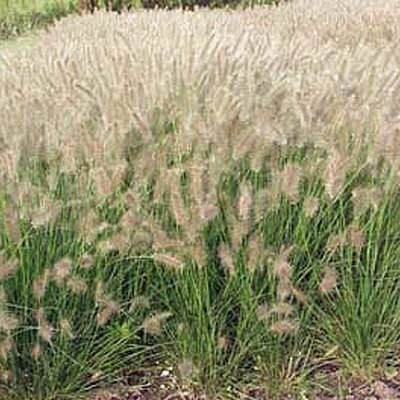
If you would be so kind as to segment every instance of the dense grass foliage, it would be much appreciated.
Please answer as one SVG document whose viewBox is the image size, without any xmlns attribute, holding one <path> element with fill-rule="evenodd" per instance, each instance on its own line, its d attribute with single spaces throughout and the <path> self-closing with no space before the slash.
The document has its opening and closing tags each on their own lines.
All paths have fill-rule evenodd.
<svg viewBox="0 0 400 400">
<path fill-rule="evenodd" d="M 54 21 L 66 16 L 71 13 L 75 12 L 76 8 L 75 1 L 71 0 L 0 0 L 0 40 L 9 39 L 29 32 L 37 28 L 43 28 L 53 23 Z"/>
<path fill-rule="evenodd" d="M 0 0 L 0 40 L 10 39 L 27 33 L 38 28 L 45 28 L 61 18 L 79 12 L 78 0 Z M 218 8 L 225 7 L 233 8 L 242 7 L 250 7 L 263 4 L 268 5 L 278 4 L 273 0 L 163 0 L 112 0 L 112 11 L 120 13 L 124 11 L 132 11 L 140 9 L 174 9 L 179 8 L 192 10 L 196 7 Z M 89 0 L 85 0 L 86 12 L 93 12 Z M 98 1 L 99 10 L 104 10 L 105 6 L 104 1 Z"/>
<path fill-rule="evenodd" d="M 0 391 L 8 399 L 85 399 L 89 394 L 139 370 L 162 371 L 171 367 L 174 389 L 234 399 L 247 396 L 256 388 L 281 398 L 316 398 L 322 392 L 344 396 L 348 379 L 394 379 L 398 374 L 398 350 L 400 342 L 400 271 L 398 267 L 400 208 L 397 137 L 398 131 L 398 10 L 393 2 L 353 3 L 301 0 L 297 3 L 240 11 L 142 11 L 120 15 L 100 13 L 63 19 L 27 50 L 0 58 Z M 388 398 L 396 398 L 393 387 L 385 387 Z"/>
</svg>

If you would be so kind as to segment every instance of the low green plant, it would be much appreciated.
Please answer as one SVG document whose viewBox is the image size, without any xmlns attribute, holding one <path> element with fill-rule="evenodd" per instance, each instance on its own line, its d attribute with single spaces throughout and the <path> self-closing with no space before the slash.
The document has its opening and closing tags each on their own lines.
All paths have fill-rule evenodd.
<svg viewBox="0 0 400 400">
<path fill-rule="evenodd" d="M 217 187 L 209 186 L 206 169 L 189 161 L 173 165 L 166 173 L 161 197 L 155 197 L 155 182 L 143 188 L 133 204 L 135 180 L 127 181 L 100 202 L 99 188 L 86 179 L 84 171 L 48 181 L 52 170 L 38 159 L 21 166 L 21 179 L 28 178 L 31 206 L 20 208 L 6 192 L 2 201 L 2 339 L 3 388 L 9 396 L 29 398 L 80 398 L 93 388 L 111 384 L 116 377 L 129 369 L 152 368 L 155 358 L 161 366 L 174 366 L 180 387 L 198 388 L 209 393 L 229 396 L 255 383 L 271 393 L 301 393 L 314 388 L 311 377 L 325 357 L 335 357 L 335 362 L 356 373 L 372 374 L 380 368 L 398 342 L 397 267 L 396 223 L 398 216 L 398 195 L 391 191 L 380 204 L 364 200 L 358 205 L 355 193 L 369 176 L 360 169 L 348 174 L 343 186 L 332 199 L 326 189 L 330 183 L 308 173 L 302 166 L 313 153 L 302 148 L 295 150 L 276 149 L 273 159 L 267 155 L 261 171 L 251 170 L 245 158 L 217 179 Z M 141 235 L 150 235 L 146 244 L 129 240 L 125 230 L 141 226 L 132 224 L 136 216 L 148 220 Z M 43 193 L 58 201 L 50 219 L 40 220 L 37 210 L 43 200 Z M 78 196 L 82 190 L 89 195 L 85 202 Z"/>
</svg>

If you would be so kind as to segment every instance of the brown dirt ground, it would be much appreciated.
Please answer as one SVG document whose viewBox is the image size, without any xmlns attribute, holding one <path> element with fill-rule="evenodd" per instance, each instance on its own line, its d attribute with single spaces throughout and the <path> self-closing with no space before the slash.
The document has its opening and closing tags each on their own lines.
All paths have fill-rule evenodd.
<svg viewBox="0 0 400 400">
<path fill-rule="evenodd" d="M 101 390 L 91 396 L 88 400 L 225 400 L 221 397 L 215 398 L 211 398 L 201 393 L 196 393 L 180 388 L 177 384 L 177 378 L 170 373 L 167 378 L 160 375 L 154 376 L 146 372 L 137 372 L 126 379 L 126 381 L 108 389 Z M 382 377 L 371 382 L 367 382 L 360 379 L 351 379 L 346 383 L 347 389 L 347 394 L 340 396 L 336 394 L 338 386 L 338 369 L 333 368 L 326 373 L 331 390 L 314 394 L 309 397 L 303 397 L 304 400 L 391 400 L 400 399 L 400 371 L 389 379 Z M 284 395 L 279 396 L 268 394 L 263 390 L 259 388 L 249 388 L 240 399 L 247 400 L 293 400 L 297 398 L 296 396 Z M 150 383 L 138 383 L 143 381 L 152 382 Z"/>
</svg>

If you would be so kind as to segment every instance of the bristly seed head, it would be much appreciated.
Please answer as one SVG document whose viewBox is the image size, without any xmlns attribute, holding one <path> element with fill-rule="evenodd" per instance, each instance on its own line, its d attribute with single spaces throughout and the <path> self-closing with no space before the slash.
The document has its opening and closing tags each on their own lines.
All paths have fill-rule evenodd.
<svg viewBox="0 0 400 400">
<path fill-rule="evenodd" d="M 55 280 L 58 284 L 63 284 L 68 276 L 69 275 L 72 264 L 71 260 L 68 258 L 63 258 L 57 262 L 54 267 L 51 271 L 51 278 Z"/>
<path fill-rule="evenodd" d="M 186 226 L 189 222 L 189 217 L 185 207 L 180 189 L 181 188 L 180 181 L 180 176 L 181 172 L 178 168 L 173 170 L 169 170 L 167 176 L 169 186 L 170 198 L 171 207 L 175 218 L 177 222 L 180 226 Z"/>
<path fill-rule="evenodd" d="M 133 312 L 134 310 L 139 308 L 150 309 L 151 306 L 149 298 L 146 296 L 137 296 L 132 299 L 131 304 L 129 308 L 129 312 Z"/>
<path fill-rule="evenodd" d="M 300 304 L 307 304 L 308 300 L 307 296 L 301 291 L 296 288 L 292 288 L 292 292 L 295 298 L 298 300 Z"/>
<path fill-rule="evenodd" d="M 257 317 L 259 321 L 266 321 L 270 316 L 270 309 L 268 305 L 269 304 L 262 304 L 258 306 L 256 313 Z"/>
<path fill-rule="evenodd" d="M 85 293 L 87 289 L 87 286 L 84 280 L 80 278 L 76 277 L 68 277 L 66 283 L 67 286 L 74 292 L 78 294 Z"/>
<path fill-rule="evenodd" d="M 48 269 L 46 269 L 43 274 L 35 279 L 33 283 L 33 289 L 34 295 L 37 301 L 39 301 L 42 299 L 45 292 L 46 286 L 47 285 Z"/>
<path fill-rule="evenodd" d="M 154 256 L 154 262 L 157 263 L 163 264 L 174 269 L 179 271 L 183 268 L 184 264 L 177 258 L 173 256 L 166 254 L 159 253 L 155 253 Z"/>
<path fill-rule="evenodd" d="M 300 169 L 298 165 L 293 163 L 288 163 L 282 171 L 275 171 L 275 178 L 281 189 L 281 192 L 286 194 L 291 201 L 295 201 L 298 199 L 299 195 L 300 173 Z"/>
<path fill-rule="evenodd" d="M 200 215 L 201 219 L 205 221 L 209 221 L 213 219 L 217 215 L 218 211 L 218 207 L 216 206 L 214 196 L 210 195 L 207 195 L 206 198 L 205 202 L 200 206 Z"/>
<path fill-rule="evenodd" d="M 225 350 L 227 347 L 228 342 L 226 336 L 220 336 L 218 339 L 217 343 L 217 347 L 221 350 Z"/>
<path fill-rule="evenodd" d="M 247 254 L 246 266 L 249 271 L 254 271 L 261 268 L 264 262 L 264 256 L 266 252 L 262 241 L 257 235 L 251 238 L 248 249 Z"/>
<path fill-rule="evenodd" d="M 343 247 L 347 244 L 347 239 L 346 234 L 347 233 L 343 232 L 341 233 L 332 235 L 326 244 L 325 248 L 329 251 L 333 252 Z"/>
<path fill-rule="evenodd" d="M 252 192 L 251 188 L 247 183 L 243 182 L 241 185 L 240 190 L 240 194 L 238 202 L 237 211 L 238 209 L 238 220 L 241 221 L 247 221 L 250 219 L 252 203 Z"/>
<path fill-rule="evenodd" d="M 284 335 L 292 333 L 296 328 L 296 324 L 292 321 L 287 319 L 283 319 L 277 321 L 272 324 L 269 330 L 273 333 L 280 335 Z"/>
<path fill-rule="evenodd" d="M 62 336 L 69 339 L 74 339 L 74 334 L 72 333 L 72 329 L 69 321 L 68 318 L 64 317 L 66 318 L 61 318 L 59 322 L 59 328 Z"/>
<path fill-rule="evenodd" d="M 335 269 L 333 267 L 329 266 L 325 266 L 323 272 L 323 276 L 321 281 L 319 285 L 319 291 L 326 293 L 328 293 L 332 291 L 335 287 L 337 283 L 337 273 Z"/>
<path fill-rule="evenodd" d="M 164 321 L 165 321 L 173 315 L 171 312 L 162 312 L 146 318 L 143 323 L 142 327 L 146 334 L 153 335 L 160 335 L 162 332 L 163 325 Z"/>
<path fill-rule="evenodd" d="M 79 262 L 79 266 L 84 269 L 88 268 L 92 265 L 93 261 L 93 257 L 89 254 L 87 253 L 85 253 L 80 257 Z"/>
<path fill-rule="evenodd" d="M 236 274 L 236 269 L 234 264 L 231 250 L 226 244 L 222 244 L 219 248 L 219 257 L 223 265 L 226 269 L 229 275 L 231 275 L 231 276 Z"/>
<path fill-rule="evenodd" d="M 276 314 L 284 316 L 284 317 L 288 317 L 293 315 L 295 310 L 294 309 L 294 308 L 291 304 L 283 302 L 281 302 L 277 304 L 270 310 L 271 314 Z"/>
<path fill-rule="evenodd" d="M 279 253 L 274 262 L 274 271 L 277 277 L 281 279 L 289 279 L 291 275 L 292 265 L 287 261 L 286 257 Z"/>
<path fill-rule="evenodd" d="M 364 237 L 361 229 L 357 226 L 353 224 L 354 225 L 349 226 L 348 231 L 348 238 L 349 242 L 353 245 L 356 250 L 360 250 L 363 247 L 364 243 Z"/>
<path fill-rule="evenodd" d="M 317 197 L 313 196 L 310 196 L 306 198 L 304 202 L 304 212 L 307 217 L 310 218 L 314 217 L 318 210 L 319 206 L 319 201 Z"/>
<path fill-rule="evenodd" d="M 41 354 L 41 347 L 39 343 L 37 343 L 32 347 L 31 354 L 32 354 L 32 358 L 37 361 L 40 358 Z"/>
<path fill-rule="evenodd" d="M 16 329 L 19 324 L 19 321 L 18 317 L 9 314 L 3 310 L 0 309 L 0 329 L 1 329 L 8 333 L 13 330 Z"/>
<path fill-rule="evenodd" d="M 8 355 L 14 344 L 14 341 L 8 336 L 6 336 L 0 343 L 0 359 L 7 360 L 8 356 Z"/>
<path fill-rule="evenodd" d="M 39 325 L 39 336 L 44 340 L 48 342 L 50 342 L 55 333 L 55 328 L 47 324 L 43 325 Z"/>
<path fill-rule="evenodd" d="M 276 254 L 274 258 L 273 265 L 274 271 L 276 276 L 281 279 L 290 279 L 292 268 L 291 264 L 288 262 L 288 258 L 290 253 L 293 249 L 293 245 L 291 246 L 282 246 L 278 254 Z"/>
<path fill-rule="evenodd" d="M 104 282 L 101 280 L 97 280 L 95 287 L 95 299 L 96 303 L 101 304 L 105 304 L 107 300 L 104 291 Z"/>
<path fill-rule="evenodd" d="M 5 221 L 6 231 L 10 238 L 14 243 L 19 243 L 21 240 L 21 233 L 19 223 L 19 219 L 20 217 L 18 213 L 12 204 L 7 204 L 7 206 L 5 212 Z"/>
<path fill-rule="evenodd" d="M 377 210 L 381 198 L 381 194 L 374 188 L 366 188 L 356 187 L 352 192 L 353 201 L 354 207 L 354 213 L 356 218 L 359 218 L 364 210 L 371 206 L 375 212 Z"/>
<path fill-rule="evenodd" d="M 115 313 L 115 312 L 113 309 L 106 306 L 101 311 L 97 313 L 97 321 L 100 326 L 103 326 L 107 324 L 107 323 L 110 319 Z"/>
<path fill-rule="evenodd" d="M 13 375 L 11 371 L 9 370 L 0 370 L 0 380 L 8 385 L 12 382 L 13 378 Z"/>
<path fill-rule="evenodd" d="M 279 281 L 277 291 L 277 298 L 278 302 L 285 302 L 288 297 L 292 294 L 292 284 L 289 278 L 281 278 Z"/>
<path fill-rule="evenodd" d="M 340 152 L 337 150 L 333 150 L 332 154 L 329 157 L 328 162 L 323 172 L 323 178 L 325 185 L 326 193 L 330 199 L 334 198 L 339 195 L 344 185 L 348 169 L 348 156 L 344 152 Z"/>
<path fill-rule="evenodd" d="M 11 260 L 6 260 L 6 258 L 3 252 L 0 252 L 0 281 L 4 280 L 6 278 L 12 274 L 18 269 L 20 265 L 19 260 L 15 259 Z"/>
<path fill-rule="evenodd" d="M 45 316 L 43 307 L 39 306 L 35 312 L 35 317 L 38 323 L 38 325 L 43 325 L 45 321 Z"/>
</svg>

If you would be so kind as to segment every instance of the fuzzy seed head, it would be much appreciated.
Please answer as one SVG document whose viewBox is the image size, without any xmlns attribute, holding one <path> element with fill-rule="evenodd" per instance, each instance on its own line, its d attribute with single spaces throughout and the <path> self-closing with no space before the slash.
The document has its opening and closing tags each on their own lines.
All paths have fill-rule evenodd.
<svg viewBox="0 0 400 400">
<path fill-rule="evenodd" d="M 260 238 L 256 236 L 251 239 L 249 246 L 247 254 L 247 260 L 246 264 L 248 269 L 251 271 L 258 269 L 262 266 L 264 253 L 265 253 L 264 245 L 260 239 Z"/>
<path fill-rule="evenodd" d="M 38 307 L 35 313 L 35 317 L 38 323 L 38 325 L 43 325 L 45 321 L 45 316 L 43 307 Z"/>
<path fill-rule="evenodd" d="M 275 260 L 273 265 L 274 271 L 277 277 L 281 279 L 289 279 L 291 274 L 292 267 L 291 264 L 285 259 L 287 258 L 282 255 L 278 255 Z"/>
<path fill-rule="evenodd" d="M 218 207 L 213 203 L 211 199 L 210 200 L 208 195 L 206 198 L 206 202 L 200 206 L 200 218 L 204 221 L 209 221 L 215 218 L 218 212 Z"/>
<path fill-rule="evenodd" d="M 233 248 L 236 248 L 240 246 L 244 237 L 249 234 L 251 228 L 250 221 L 251 220 L 237 220 L 233 225 L 231 229 L 231 241 Z"/>
<path fill-rule="evenodd" d="M 89 268 L 90 268 L 93 262 L 93 258 L 90 254 L 86 253 L 82 255 L 79 260 L 79 266 L 84 269 Z"/>
<path fill-rule="evenodd" d="M 231 276 L 236 274 L 236 269 L 233 261 L 231 249 L 225 244 L 221 244 L 219 250 L 219 257 L 221 261 L 221 262 L 226 269 L 229 275 L 231 275 Z"/>
<path fill-rule="evenodd" d="M 347 244 L 347 239 L 346 235 L 343 231 L 342 233 L 332 235 L 328 240 L 328 241 L 325 247 L 329 251 L 333 252 L 343 247 Z"/>
<path fill-rule="evenodd" d="M 269 304 L 262 304 L 258 306 L 256 314 L 259 321 L 266 321 L 270 316 L 270 309 L 268 305 Z"/>
<path fill-rule="evenodd" d="M 198 268 L 202 268 L 203 264 L 203 244 L 200 238 L 199 238 L 196 244 L 196 242 L 193 243 L 191 240 L 192 245 L 187 247 L 186 252 L 185 251 L 186 256 L 194 262 Z"/>
<path fill-rule="evenodd" d="M 288 319 L 283 319 L 273 323 L 269 329 L 272 333 L 280 335 L 286 335 L 292 333 L 296 328 L 296 324 L 292 321 Z"/>
<path fill-rule="evenodd" d="M 5 311 L 0 309 L 0 329 L 3 330 L 8 333 L 15 329 L 16 329 L 19 324 L 19 320 L 17 316 L 11 315 L 6 312 Z"/>
<path fill-rule="evenodd" d="M 220 336 L 218 339 L 217 343 L 217 347 L 221 350 L 225 350 L 227 348 L 227 344 L 228 344 L 226 336 Z"/>
<path fill-rule="evenodd" d="M 304 202 L 304 212 L 307 217 L 310 218 L 314 217 L 318 210 L 319 206 L 319 201 L 317 197 L 313 196 L 310 196 L 306 198 Z"/>
<path fill-rule="evenodd" d="M 68 319 L 69 318 L 61 318 L 59 322 L 59 329 L 60 331 L 62 336 L 69 339 L 73 339 L 75 337 L 72 331 L 71 325 Z"/>
<path fill-rule="evenodd" d="M 126 240 L 127 239 L 124 233 L 120 233 L 106 240 L 99 243 L 98 245 L 98 249 L 105 253 L 112 251 L 118 251 L 122 253 L 128 248 L 129 244 Z"/>
<path fill-rule="evenodd" d="M 153 336 L 162 334 L 163 323 L 174 314 L 167 312 L 162 312 L 146 318 L 143 323 L 142 327 L 146 334 L 153 335 Z"/>
<path fill-rule="evenodd" d="M 16 259 L 12 260 L 6 260 L 6 258 L 4 254 L 0 253 L 0 281 L 4 280 L 6 278 L 11 275 L 18 269 L 20 265 L 19 260 Z"/>
<path fill-rule="evenodd" d="M 173 256 L 167 254 L 159 253 L 155 253 L 154 256 L 154 262 L 157 263 L 163 264 L 174 269 L 178 271 L 182 269 L 184 265 L 179 259 Z"/>
<path fill-rule="evenodd" d="M 107 324 L 107 323 L 111 318 L 114 314 L 113 310 L 111 308 L 105 307 L 101 310 L 101 311 L 97 313 L 97 321 L 100 326 L 103 326 Z"/>
<path fill-rule="evenodd" d="M 87 288 L 87 286 L 84 280 L 80 278 L 74 277 L 68 277 L 66 283 L 67 286 L 74 292 L 78 294 L 81 294 L 86 292 Z"/>
<path fill-rule="evenodd" d="M 325 266 L 323 272 L 322 278 L 320 283 L 319 286 L 319 291 L 324 293 L 328 293 L 332 291 L 336 286 L 337 282 L 338 279 L 336 269 L 330 266 Z"/>
<path fill-rule="evenodd" d="M 8 356 L 8 355 L 14 344 L 14 341 L 8 336 L 6 336 L 0 343 L 0 359 L 5 360 L 7 360 Z"/>
<path fill-rule="evenodd" d="M 42 350 L 40 344 L 38 343 L 36 343 L 32 348 L 31 352 L 32 356 L 33 359 L 37 361 L 40 358 Z"/>
<path fill-rule="evenodd" d="M 275 177 L 281 189 L 282 193 L 286 194 L 291 201 L 297 201 L 299 194 L 300 174 L 300 170 L 298 164 L 288 163 L 283 170 L 284 171 L 275 172 Z"/>
<path fill-rule="evenodd" d="M 168 171 L 168 180 L 170 196 L 170 201 L 172 210 L 175 218 L 177 222 L 180 226 L 186 226 L 189 222 L 189 218 L 186 210 L 184 204 L 180 190 L 181 185 L 180 184 L 180 177 L 181 171 L 178 169 Z"/>
<path fill-rule="evenodd" d="M 30 220 L 32 227 L 36 227 L 48 225 L 50 221 L 55 220 L 58 214 L 60 209 L 60 205 L 58 202 L 48 198 L 45 198 L 40 206 L 33 209 L 30 213 Z"/>
<path fill-rule="evenodd" d="M 375 211 L 378 209 L 379 204 L 381 196 L 378 191 L 374 188 L 362 188 L 358 187 L 353 190 L 352 193 L 354 208 L 354 213 L 356 218 L 359 218 L 363 211 L 370 207 Z"/>
<path fill-rule="evenodd" d="M 177 327 L 177 333 L 180 334 L 184 331 L 185 327 L 185 324 L 183 323 L 179 323 Z"/>
<path fill-rule="evenodd" d="M 129 309 L 129 312 L 132 312 L 136 309 L 144 308 L 145 309 L 150 309 L 151 305 L 149 298 L 146 296 L 135 296 L 137 297 L 133 298 Z"/>
<path fill-rule="evenodd" d="M 85 238 L 89 236 L 97 234 L 97 217 L 96 213 L 93 209 L 89 209 L 85 214 L 81 221 L 77 224 L 77 230 L 81 236 Z"/>
<path fill-rule="evenodd" d="M 103 292 L 99 297 L 97 301 L 105 307 L 97 314 L 97 320 L 99 325 L 103 326 L 108 322 L 111 317 L 119 313 L 119 304 L 116 300 L 109 299 Z"/>
<path fill-rule="evenodd" d="M 194 199 L 198 207 L 200 207 L 203 203 L 204 196 L 203 183 L 203 179 L 204 167 L 199 164 L 194 164 L 189 167 L 191 178 L 191 190 L 193 194 Z"/>
<path fill-rule="evenodd" d="M 102 198 L 111 194 L 116 190 L 118 186 L 121 182 L 126 171 L 126 164 L 123 162 L 119 162 L 112 166 L 112 168 L 98 168 L 90 170 L 90 174 L 95 183 L 98 197 Z"/>
<path fill-rule="evenodd" d="M 271 309 L 271 313 L 279 315 L 286 317 L 292 316 L 294 313 L 294 308 L 291 304 L 283 302 L 281 302 L 277 304 Z"/>
<path fill-rule="evenodd" d="M 346 154 L 340 152 L 335 150 L 329 157 L 328 162 L 323 172 L 323 178 L 325 185 L 326 194 L 332 199 L 339 195 L 344 185 L 346 179 L 346 175 L 348 170 L 348 158 Z"/>
<path fill-rule="evenodd" d="M 12 242 L 17 243 L 21 242 L 21 233 L 19 223 L 19 215 L 18 213 L 11 204 L 8 204 L 6 209 L 5 212 L 5 223 L 6 231 L 10 238 Z"/>
<path fill-rule="evenodd" d="M 353 225 L 349 227 L 348 232 L 348 238 L 349 242 L 353 245 L 356 250 L 360 250 L 363 246 L 364 242 L 364 237 L 362 231 L 358 226 L 354 225 Z"/>
<path fill-rule="evenodd" d="M 54 267 L 51 271 L 51 277 L 59 284 L 63 284 L 68 276 L 69 275 L 72 264 L 71 260 L 68 258 L 63 258 L 57 262 Z"/>
<path fill-rule="evenodd" d="M 45 273 L 35 279 L 33 283 L 33 289 L 35 298 L 39 301 L 42 299 L 45 292 L 46 287 L 47 283 L 48 270 L 46 268 Z"/>
<path fill-rule="evenodd" d="M 254 206 L 254 211 L 255 221 L 259 221 L 263 219 L 267 208 L 267 204 L 269 197 L 269 189 L 267 188 L 263 188 L 255 193 Z"/>
<path fill-rule="evenodd" d="M 7 370 L 2 370 L 0 373 L 0 380 L 8 385 L 10 384 L 13 379 L 13 375 L 11 371 Z"/>
<path fill-rule="evenodd" d="M 251 213 L 252 199 L 251 188 L 248 184 L 244 183 L 242 183 L 240 190 L 240 194 L 237 207 L 238 211 L 238 220 L 241 221 L 248 221 L 250 218 Z"/>
<path fill-rule="evenodd" d="M 95 288 L 95 299 L 96 303 L 101 304 L 105 304 L 106 300 L 107 300 L 104 291 L 104 283 L 102 280 L 98 280 L 96 283 Z"/>
<path fill-rule="evenodd" d="M 277 298 L 279 302 L 285 302 L 288 297 L 292 294 L 292 285 L 291 281 L 287 278 L 281 278 L 279 281 L 277 291 Z"/>
<path fill-rule="evenodd" d="M 299 302 L 301 304 L 307 304 L 308 300 L 307 296 L 301 291 L 296 288 L 294 288 L 293 287 L 292 292 L 295 297 Z"/>
<path fill-rule="evenodd" d="M 39 335 L 44 341 L 49 342 L 50 342 L 56 331 L 55 328 L 47 324 L 44 325 L 40 326 L 39 327 Z"/>
</svg>

